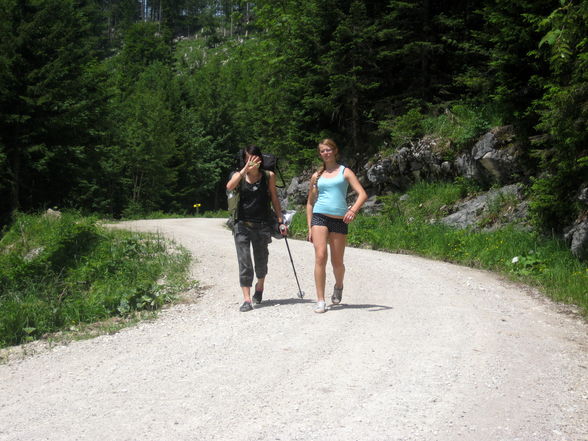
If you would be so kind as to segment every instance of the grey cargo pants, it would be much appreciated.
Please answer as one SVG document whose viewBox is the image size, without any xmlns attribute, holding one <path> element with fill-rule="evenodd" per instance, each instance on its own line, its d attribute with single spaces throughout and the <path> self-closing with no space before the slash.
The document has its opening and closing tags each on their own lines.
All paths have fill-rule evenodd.
<svg viewBox="0 0 588 441">
<path fill-rule="evenodd" d="M 269 257 L 268 245 L 271 241 L 271 232 L 269 224 L 243 221 L 237 221 L 233 228 L 233 232 L 236 248 L 239 267 L 239 274 L 240 286 L 245 287 L 251 287 L 253 282 L 254 272 L 258 279 L 265 277 L 268 271 L 268 255 Z M 253 263 L 251 256 L 251 247 L 253 250 Z"/>
</svg>

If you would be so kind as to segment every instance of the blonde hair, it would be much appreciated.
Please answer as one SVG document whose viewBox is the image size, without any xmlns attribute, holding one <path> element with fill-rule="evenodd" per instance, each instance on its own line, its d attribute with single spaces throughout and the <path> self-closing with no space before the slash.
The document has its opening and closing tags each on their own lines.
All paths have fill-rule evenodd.
<svg viewBox="0 0 588 441">
<path fill-rule="evenodd" d="M 320 142 L 318 143 L 317 150 L 320 156 L 320 145 L 324 145 L 330 148 L 334 151 L 336 160 L 340 159 L 339 158 L 339 150 L 337 145 L 334 140 L 333 140 L 329 138 L 325 138 Z M 324 161 L 323 160 L 322 164 L 317 171 L 317 180 L 322 174 L 326 168 Z"/>
</svg>

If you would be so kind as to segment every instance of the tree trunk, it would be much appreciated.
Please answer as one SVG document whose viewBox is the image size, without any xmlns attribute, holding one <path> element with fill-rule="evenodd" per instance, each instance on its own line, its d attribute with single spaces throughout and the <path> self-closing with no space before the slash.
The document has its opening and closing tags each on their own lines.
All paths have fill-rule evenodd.
<svg viewBox="0 0 588 441">
<path fill-rule="evenodd" d="M 429 60 L 429 49 L 427 44 L 421 49 L 420 58 L 421 80 L 421 96 L 423 100 L 428 100 L 430 83 Z M 431 32 L 430 19 L 431 11 L 430 0 L 423 0 L 423 24 L 422 41 L 428 43 Z"/>
<path fill-rule="evenodd" d="M 20 199 L 20 179 L 21 159 L 17 149 L 16 153 L 12 159 L 11 170 L 8 171 L 11 176 L 10 185 L 10 211 L 18 210 L 21 208 Z"/>
<path fill-rule="evenodd" d="M 140 172 L 136 174 L 135 175 L 133 181 L 132 200 L 133 202 L 137 202 L 140 200 L 141 196 L 142 188 L 143 174 L 144 173 Z"/>
<path fill-rule="evenodd" d="M 360 124 L 359 119 L 360 117 L 358 108 L 359 104 L 359 99 L 355 85 L 352 89 L 351 109 L 352 113 L 352 140 L 353 152 L 354 154 L 360 151 L 359 144 L 359 128 Z"/>
</svg>

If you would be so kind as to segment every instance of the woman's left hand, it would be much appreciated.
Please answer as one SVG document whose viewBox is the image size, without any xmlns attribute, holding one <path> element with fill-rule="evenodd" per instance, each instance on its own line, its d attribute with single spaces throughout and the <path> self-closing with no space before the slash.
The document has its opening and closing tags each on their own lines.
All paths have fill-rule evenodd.
<svg viewBox="0 0 588 441">
<path fill-rule="evenodd" d="M 354 220 L 355 218 L 355 214 L 352 210 L 348 210 L 344 216 L 343 219 L 344 223 L 348 224 Z"/>
<path fill-rule="evenodd" d="M 280 223 L 279 226 L 279 230 L 283 237 L 288 235 L 288 228 L 284 223 Z"/>
</svg>

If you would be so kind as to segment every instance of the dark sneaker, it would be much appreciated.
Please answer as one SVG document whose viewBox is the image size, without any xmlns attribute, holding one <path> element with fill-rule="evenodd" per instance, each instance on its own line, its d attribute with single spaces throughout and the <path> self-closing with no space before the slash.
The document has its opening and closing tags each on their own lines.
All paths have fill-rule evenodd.
<svg viewBox="0 0 588 441">
<path fill-rule="evenodd" d="M 255 304 L 260 304 L 262 301 L 263 290 L 261 291 L 256 290 L 252 298 L 253 298 L 253 302 L 255 302 Z"/>
<path fill-rule="evenodd" d="M 337 288 L 335 285 L 333 292 L 333 294 L 331 298 L 332 303 L 336 305 L 340 303 L 342 299 L 342 294 L 343 288 Z"/>
<path fill-rule="evenodd" d="M 253 310 L 253 308 L 251 302 L 249 302 L 245 301 L 240 307 L 240 311 L 243 312 L 247 312 Z"/>
</svg>

